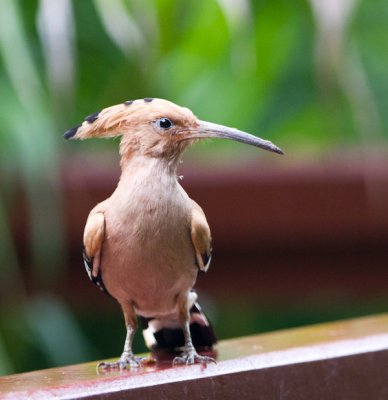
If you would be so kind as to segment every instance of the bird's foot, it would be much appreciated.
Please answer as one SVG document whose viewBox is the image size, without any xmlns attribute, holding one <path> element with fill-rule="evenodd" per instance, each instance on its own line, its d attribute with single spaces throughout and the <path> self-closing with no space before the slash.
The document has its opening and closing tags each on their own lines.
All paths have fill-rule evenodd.
<svg viewBox="0 0 388 400">
<path fill-rule="evenodd" d="M 141 357 L 137 357 L 132 353 L 123 353 L 119 360 L 115 362 L 100 362 L 97 366 L 97 370 L 101 369 L 105 371 L 108 370 L 122 370 L 134 368 L 138 368 L 142 366 L 142 362 L 143 358 Z"/>
<path fill-rule="evenodd" d="M 198 354 L 194 348 L 190 348 L 184 350 L 181 356 L 175 357 L 173 361 L 173 366 L 180 365 L 191 365 L 196 363 L 200 364 L 217 363 L 215 359 L 211 357 L 207 356 L 202 356 Z"/>
</svg>

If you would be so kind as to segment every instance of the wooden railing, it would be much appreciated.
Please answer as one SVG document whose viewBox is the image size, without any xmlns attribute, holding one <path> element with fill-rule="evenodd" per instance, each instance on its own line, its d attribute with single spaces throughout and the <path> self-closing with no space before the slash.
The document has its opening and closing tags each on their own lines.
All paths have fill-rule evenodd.
<svg viewBox="0 0 388 400">
<path fill-rule="evenodd" d="M 219 343 L 216 349 L 218 364 L 205 367 L 200 365 L 171 368 L 171 360 L 160 360 L 154 365 L 150 365 L 137 370 L 119 372 L 97 373 L 96 362 L 0 377 L 0 398 L 9 399 L 127 399 L 240 399 L 280 399 L 284 400 L 341 399 L 388 399 L 388 314 L 318 325 L 223 341 Z"/>
</svg>

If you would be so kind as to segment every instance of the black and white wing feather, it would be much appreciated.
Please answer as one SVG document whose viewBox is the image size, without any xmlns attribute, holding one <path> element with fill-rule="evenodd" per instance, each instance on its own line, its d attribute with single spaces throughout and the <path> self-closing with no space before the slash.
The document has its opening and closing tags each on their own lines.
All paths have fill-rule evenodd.
<svg viewBox="0 0 388 400">
<path fill-rule="evenodd" d="M 192 200 L 193 206 L 191 216 L 191 236 L 192 242 L 194 246 L 196 257 L 197 264 L 200 271 L 205 272 L 208 270 L 211 260 L 212 251 L 212 247 L 211 232 L 204 213 L 200 206 Z"/>
<path fill-rule="evenodd" d="M 84 265 L 90 280 L 100 288 L 103 292 L 108 293 L 101 276 L 100 265 L 102 246 L 105 235 L 105 218 L 103 212 L 92 212 L 89 216 L 84 231 L 83 243 L 84 241 L 83 255 Z"/>
</svg>

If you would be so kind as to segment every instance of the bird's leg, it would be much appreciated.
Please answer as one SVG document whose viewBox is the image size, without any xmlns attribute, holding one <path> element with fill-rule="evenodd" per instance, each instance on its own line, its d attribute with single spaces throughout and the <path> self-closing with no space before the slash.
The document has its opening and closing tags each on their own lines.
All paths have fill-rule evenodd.
<svg viewBox="0 0 388 400">
<path fill-rule="evenodd" d="M 122 370 L 128 368 L 137 367 L 141 367 L 141 358 L 134 355 L 132 349 L 133 341 L 135 334 L 137 330 L 137 322 L 136 315 L 134 311 L 133 306 L 129 303 L 121 304 L 124 314 L 127 330 L 125 342 L 123 352 L 119 360 L 115 362 L 102 362 L 98 364 L 98 368 L 107 369 L 118 369 Z"/>
<path fill-rule="evenodd" d="M 189 309 L 187 303 L 187 298 L 184 302 L 180 307 L 180 316 L 179 314 L 182 329 L 183 331 L 185 343 L 181 356 L 175 357 L 173 361 L 173 366 L 178 365 L 189 365 L 197 363 L 205 363 L 203 364 L 212 363 L 216 363 L 215 359 L 211 357 L 206 356 L 202 356 L 198 354 L 192 342 L 190 330 L 190 326 L 189 322 L 190 318 Z"/>
</svg>

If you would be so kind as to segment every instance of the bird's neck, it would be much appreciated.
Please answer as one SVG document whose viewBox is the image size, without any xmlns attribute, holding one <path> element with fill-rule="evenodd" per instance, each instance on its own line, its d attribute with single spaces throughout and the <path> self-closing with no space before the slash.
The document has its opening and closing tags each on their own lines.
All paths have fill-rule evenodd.
<svg viewBox="0 0 388 400">
<path fill-rule="evenodd" d="M 137 155 L 130 158 L 121 163 L 121 175 L 119 184 L 125 184 L 137 177 L 141 176 L 147 180 L 168 179 L 177 180 L 177 168 L 180 160 L 175 160 Z"/>
</svg>

